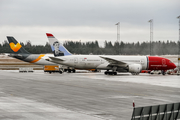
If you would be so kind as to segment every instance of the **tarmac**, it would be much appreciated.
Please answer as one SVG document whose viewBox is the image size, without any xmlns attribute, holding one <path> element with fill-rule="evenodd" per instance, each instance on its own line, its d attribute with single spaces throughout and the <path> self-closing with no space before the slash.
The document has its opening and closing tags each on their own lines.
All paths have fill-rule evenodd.
<svg viewBox="0 0 180 120">
<path fill-rule="evenodd" d="M 130 120 L 132 115 L 133 107 L 133 99 L 136 107 L 150 106 L 151 105 L 166 104 L 180 102 L 180 76 L 174 75 L 151 75 L 146 73 L 142 73 L 139 75 L 123 74 L 119 74 L 116 76 L 106 75 L 102 72 L 96 73 L 88 73 L 84 72 L 74 73 L 65 73 L 61 74 L 57 73 L 49 74 L 50 73 L 45 73 L 41 70 L 34 71 L 33 73 L 21 73 L 17 70 L 0 70 L 0 120 L 15 120 L 13 119 L 22 120 Z"/>
</svg>

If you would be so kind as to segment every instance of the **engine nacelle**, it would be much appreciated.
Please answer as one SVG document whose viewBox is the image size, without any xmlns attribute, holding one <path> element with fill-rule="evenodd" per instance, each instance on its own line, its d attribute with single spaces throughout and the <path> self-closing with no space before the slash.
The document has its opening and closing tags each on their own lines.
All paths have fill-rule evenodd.
<svg viewBox="0 0 180 120">
<path fill-rule="evenodd" d="M 142 65 L 138 64 L 132 64 L 128 65 L 128 71 L 132 73 L 140 73 L 142 69 Z"/>
</svg>

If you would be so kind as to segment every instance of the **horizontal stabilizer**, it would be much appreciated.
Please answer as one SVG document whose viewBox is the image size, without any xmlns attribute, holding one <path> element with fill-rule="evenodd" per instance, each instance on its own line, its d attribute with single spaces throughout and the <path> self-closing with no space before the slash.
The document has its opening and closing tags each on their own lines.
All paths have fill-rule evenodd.
<svg viewBox="0 0 180 120">
<path fill-rule="evenodd" d="M 9 53 L 4 53 L 4 55 L 9 56 L 11 54 Z"/>
<path fill-rule="evenodd" d="M 55 57 L 49 57 L 51 60 L 56 61 L 64 61 L 64 59 Z"/>
</svg>

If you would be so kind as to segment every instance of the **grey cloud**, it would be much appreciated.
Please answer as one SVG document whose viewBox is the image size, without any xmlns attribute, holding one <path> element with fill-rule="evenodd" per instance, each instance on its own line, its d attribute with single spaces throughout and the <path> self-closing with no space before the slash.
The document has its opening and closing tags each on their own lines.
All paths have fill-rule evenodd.
<svg viewBox="0 0 180 120">
<path fill-rule="evenodd" d="M 178 21 L 176 17 L 180 15 L 179 10 L 180 12 L 180 1 L 178 0 L 112 0 L 49 0 L 0 0 L 0 34 L 1 32 L 0 41 L 4 40 L 6 35 L 12 35 L 21 37 L 26 38 L 30 40 L 38 40 L 35 38 L 42 39 L 46 39 L 44 32 L 52 32 L 57 35 L 60 34 L 60 38 L 65 39 L 80 40 L 112 40 L 116 40 L 116 28 L 115 24 L 120 21 L 121 25 L 121 39 L 127 41 L 133 41 L 137 40 L 141 41 L 145 41 L 149 40 L 149 24 L 147 20 L 154 19 L 154 40 L 159 39 L 166 39 L 177 40 L 178 36 Z M 54 27 L 58 27 L 55 30 Z M 42 43 L 39 40 L 38 43 Z"/>
<path fill-rule="evenodd" d="M 7 0 L 7 3 L 4 2 L 4 5 L 0 14 L 3 19 L 0 19 L 0 25 L 38 25 L 42 26 L 44 25 L 65 26 L 92 25 L 100 25 L 111 24 L 118 21 L 125 22 L 129 22 L 133 24 L 138 24 L 140 25 L 147 24 L 148 19 L 155 18 L 159 24 L 166 22 L 171 22 L 172 17 L 176 18 L 175 17 L 180 9 L 178 5 L 180 2 L 177 0 L 173 2 L 166 0 L 160 0 L 158 1 L 152 0 L 152 2 L 145 0 L 138 0 L 134 1 L 130 0 L 123 1 L 119 0 L 110 0 L 112 1 L 105 0 L 73 0 L 75 1 L 69 0 L 54 0 L 50 1 L 38 0 L 25 0 L 27 1 L 21 0 L 11 1 Z"/>
</svg>

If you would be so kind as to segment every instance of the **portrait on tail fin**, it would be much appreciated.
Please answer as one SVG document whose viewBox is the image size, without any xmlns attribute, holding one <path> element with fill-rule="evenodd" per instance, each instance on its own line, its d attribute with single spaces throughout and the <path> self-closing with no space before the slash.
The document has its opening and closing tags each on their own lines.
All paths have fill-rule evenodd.
<svg viewBox="0 0 180 120">
<path fill-rule="evenodd" d="M 54 49 L 53 54 L 54 52 L 54 56 L 64 56 L 64 52 L 60 51 L 59 49 L 60 43 L 57 41 L 56 40 L 53 44 Z"/>
<path fill-rule="evenodd" d="M 55 57 L 58 56 L 63 56 L 72 55 L 63 45 L 63 44 L 58 41 L 51 33 L 46 33 L 48 39 L 51 47 L 52 51 L 53 52 Z"/>
</svg>

